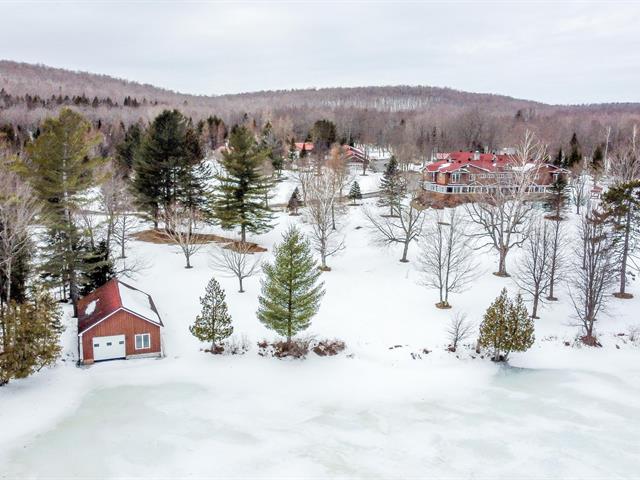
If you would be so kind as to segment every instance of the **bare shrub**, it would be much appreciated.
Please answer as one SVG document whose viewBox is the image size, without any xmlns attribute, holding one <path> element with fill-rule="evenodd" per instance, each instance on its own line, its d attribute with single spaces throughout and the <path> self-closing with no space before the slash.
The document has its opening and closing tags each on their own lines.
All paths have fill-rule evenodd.
<svg viewBox="0 0 640 480">
<path fill-rule="evenodd" d="M 309 351 L 310 339 L 304 338 L 300 339 L 293 339 L 289 341 L 284 340 L 271 343 L 265 340 L 258 342 L 259 349 L 258 354 L 261 356 L 272 356 L 278 358 L 293 357 L 291 358 L 301 359 L 305 358 Z"/>
<path fill-rule="evenodd" d="M 250 350 L 250 343 L 248 337 L 244 334 L 239 337 L 235 335 L 232 336 L 225 342 L 224 347 L 226 353 L 230 355 L 242 355 Z"/>
<path fill-rule="evenodd" d="M 318 342 L 313 348 L 313 352 L 320 356 L 334 356 L 343 351 L 346 346 L 344 342 L 339 340 L 330 340 L 326 339 Z"/>
<path fill-rule="evenodd" d="M 467 317 L 465 313 L 456 313 L 452 318 L 447 329 L 447 333 L 449 340 L 448 351 L 455 352 L 460 344 L 469 337 L 474 329 L 473 323 L 467 320 Z"/>
</svg>

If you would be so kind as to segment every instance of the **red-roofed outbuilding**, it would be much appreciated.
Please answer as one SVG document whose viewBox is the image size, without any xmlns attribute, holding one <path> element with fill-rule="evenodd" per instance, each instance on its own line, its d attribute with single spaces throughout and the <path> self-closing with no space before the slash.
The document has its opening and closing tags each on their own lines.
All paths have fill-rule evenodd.
<svg viewBox="0 0 640 480">
<path fill-rule="evenodd" d="M 97 361 L 162 355 L 161 333 L 162 321 L 151 296 L 117 279 L 113 279 L 78 301 L 78 333 L 80 358 L 82 363 L 87 364 Z"/>
</svg>

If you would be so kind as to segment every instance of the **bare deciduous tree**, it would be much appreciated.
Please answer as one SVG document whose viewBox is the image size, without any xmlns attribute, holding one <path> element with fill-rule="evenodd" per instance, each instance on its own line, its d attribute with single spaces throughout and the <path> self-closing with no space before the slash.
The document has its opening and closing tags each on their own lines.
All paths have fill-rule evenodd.
<svg viewBox="0 0 640 480">
<path fill-rule="evenodd" d="M 493 184 L 487 186 L 487 193 L 481 194 L 477 200 L 466 204 L 465 207 L 470 218 L 479 228 L 477 233 L 471 233 L 470 237 L 484 238 L 486 242 L 477 248 L 490 247 L 497 251 L 499 256 L 497 276 L 507 277 L 506 258 L 511 249 L 521 245 L 527 237 L 528 230 L 527 221 L 529 215 L 533 208 L 533 203 L 528 201 L 531 193 L 530 188 L 534 185 L 545 156 L 543 147 L 528 130 L 513 156 L 510 170 L 503 174 L 499 173 L 493 176 Z"/>
<path fill-rule="evenodd" d="M 566 259 L 568 240 L 565 231 L 564 225 L 560 219 L 553 219 L 551 225 L 551 240 L 549 285 L 547 301 L 556 301 L 555 291 L 555 287 L 559 280 L 563 280 L 564 275 L 566 272 Z"/>
<path fill-rule="evenodd" d="M 305 209 L 305 217 L 312 229 L 312 241 L 314 249 L 319 253 L 321 260 L 321 269 L 326 271 L 331 270 L 327 265 L 327 258 L 333 255 L 344 248 L 344 242 L 339 228 L 340 224 L 339 219 L 343 212 L 342 206 L 338 204 L 341 184 L 331 170 L 326 169 L 323 173 L 310 179 L 307 186 L 307 199 Z"/>
<path fill-rule="evenodd" d="M 625 183 L 640 178 L 640 159 L 637 142 L 637 127 L 635 124 L 632 129 L 631 138 L 618 148 L 611 162 L 611 174 L 617 182 Z"/>
<path fill-rule="evenodd" d="M 11 170 L 8 163 L 0 162 L 0 271 L 4 277 L 0 283 L 5 285 L 5 299 L 8 304 L 11 299 L 11 287 L 14 264 L 17 258 L 30 244 L 29 228 L 40 211 L 39 201 L 28 184 L 20 179 L 18 175 Z"/>
<path fill-rule="evenodd" d="M 580 214 L 581 207 L 586 205 L 589 197 L 588 186 L 588 174 L 581 166 L 573 170 L 570 183 L 571 189 L 571 199 L 576 209 L 576 213 Z"/>
<path fill-rule="evenodd" d="M 471 335 L 474 329 L 473 323 L 467 320 L 466 314 L 457 312 L 452 318 L 447 329 L 447 333 L 449 340 L 448 350 L 452 352 L 456 351 L 460 343 L 462 342 Z"/>
<path fill-rule="evenodd" d="M 131 213 L 134 207 L 134 199 L 129 189 L 129 186 L 126 180 L 113 162 L 111 162 L 105 165 L 103 175 L 105 179 L 100 188 L 99 200 L 105 215 L 105 239 L 110 258 L 113 254 L 112 249 L 114 243 L 120 250 L 119 254 L 120 258 L 125 258 L 126 254 L 125 248 L 128 240 L 128 236 L 134 225 L 134 219 Z"/>
<path fill-rule="evenodd" d="M 615 259 L 611 252 L 613 245 L 612 236 L 602 213 L 593 210 L 582 217 L 579 229 L 580 242 L 576 250 L 575 261 L 570 286 L 570 296 L 577 317 L 583 330 L 583 342 L 589 345 L 596 345 L 597 343 L 594 333 L 594 325 L 599 314 L 606 305 L 608 296 L 606 291 L 616 283 L 616 270 Z"/>
<path fill-rule="evenodd" d="M 439 302 L 435 305 L 439 308 L 451 308 L 448 299 L 449 293 L 457 293 L 463 291 L 479 273 L 479 264 L 475 261 L 464 230 L 464 225 L 459 212 L 454 208 L 444 214 L 438 210 L 422 234 L 420 265 L 423 276 L 423 284 L 439 290 Z"/>
<path fill-rule="evenodd" d="M 531 318 L 537 319 L 539 305 L 545 301 L 544 295 L 548 290 L 551 282 L 552 260 L 552 253 L 554 240 L 552 230 L 543 219 L 539 218 L 532 222 L 527 240 L 523 244 L 523 255 L 518 263 L 518 269 L 515 280 L 518 286 L 532 298 Z"/>
<path fill-rule="evenodd" d="M 201 249 L 203 244 L 197 233 L 202 224 L 202 218 L 200 213 L 195 207 L 188 207 L 177 204 L 173 204 L 166 208 L 165 219 L 165 232 L 168 237 L 179 246 L 185 256 L 187 269 L 192 268 L 191 261 L 191 257 Z"/>
<path fill-rule="evenodd" d="M 363 210 L 365 215 L 368 219 L 378 242 L 384 245 L 390 245 L 398 243 L 403 245 L 403 253 L 400 262 L 408 262 L 407 256 L 410 243 L 421 235 L 425 219 L 424 210 L 416 208 L 413 199 L 406 204 L 397 205 L 399 213 L 397 217 L 393 217 L 383 216 L 373 212 L 367 208 Z"/>
<path fill-rule="evenodd" d="M 239 283 L 239 293 L 244 293 L 243 284 L 244 279 L 251 277 L 260 269 L 260 258 L 255 255 L 252 251 L 252 245 L 247 242 L 238 241 L 227 245 L 215 246 L 211 253 L 211 267 L 215 270 L 226 273 L 237 278 Z"/>
</svg>

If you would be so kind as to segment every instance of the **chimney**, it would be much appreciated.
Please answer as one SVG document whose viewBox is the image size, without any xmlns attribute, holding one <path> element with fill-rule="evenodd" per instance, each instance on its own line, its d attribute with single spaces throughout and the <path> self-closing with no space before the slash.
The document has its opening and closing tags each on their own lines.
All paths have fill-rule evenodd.
<svg viewBox="0 0 640 480">
<path fill-rule="evenodd" d="M 477 150 L 476 150 L 473 155 L 473 160 L 477 160 L 476 161 L 480 159 L 480 152 Z"/>
</svg>

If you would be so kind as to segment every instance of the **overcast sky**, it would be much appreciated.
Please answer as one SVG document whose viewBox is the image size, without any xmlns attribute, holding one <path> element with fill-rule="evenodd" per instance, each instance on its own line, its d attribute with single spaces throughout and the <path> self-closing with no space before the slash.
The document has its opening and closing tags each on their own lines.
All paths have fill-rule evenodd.
<svg viewBox="0 0 640 480">
<path fill-rule="evenodd" d="M 387 85 L 398 84 L 446 86 L 467 91 L 497 93 L 553 103 L 585 103 L 611 101 L 640 101 L 640 2 L 476 2 L 434 2 L 326 1 L 322 2 L 118 1 L 0 1 L 0 58 L 106 74 L 189 93 L 217 94 L 259 90 L 333 86 Z"/>
</svg>

